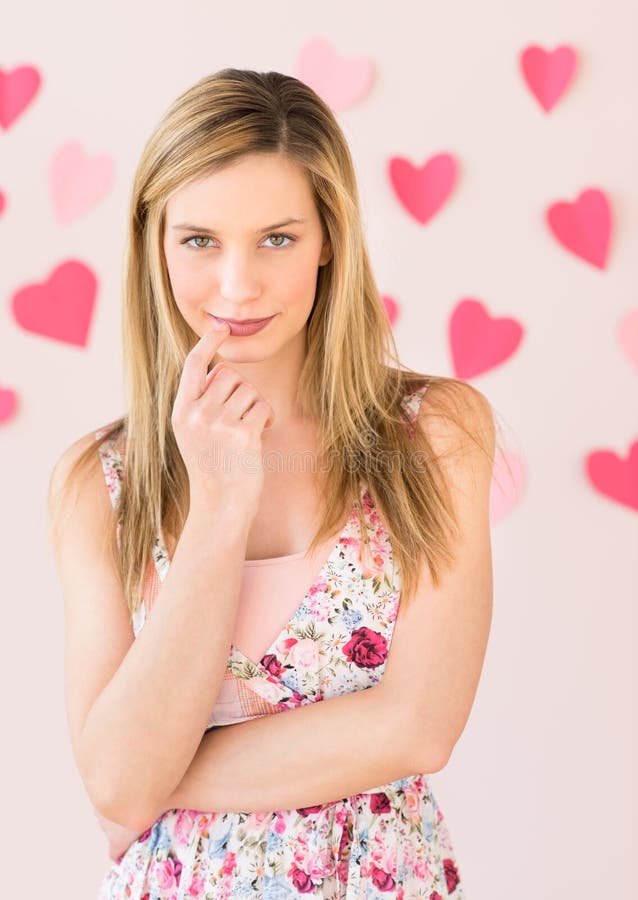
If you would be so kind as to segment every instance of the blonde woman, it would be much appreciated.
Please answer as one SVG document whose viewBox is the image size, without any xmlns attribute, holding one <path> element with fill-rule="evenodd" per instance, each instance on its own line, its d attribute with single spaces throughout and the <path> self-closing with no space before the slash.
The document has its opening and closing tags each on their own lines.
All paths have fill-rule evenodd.
<svg viewBox="0 0 638 900">
<path fill-rule="evenodd" d="M 366 250 L 352 159 L 331 109 L 303 82 L 276 72 L 224 69 L 200 80 L 173 103 L 147 142 L 135 175 L 130 209 L 123 295 L 123 344 L 128 411 L 118 420 L 79 439 L 62 454 L 52 473 L 49 494 L 50 530 L 65 603 L 65 700 L 74 757 L 92 803 L 109 839 L 112 862 L 100 886 L 99 899 L 270 896 L 463 898 L 461 870 L 427 775 L 444 767 L 468 719 L 483 664 L 491 618 L 492 582 L 488 500 L 495 446 L 494 415 L 483 393 L 461 381 L 402 368 Z"/>
</svg>

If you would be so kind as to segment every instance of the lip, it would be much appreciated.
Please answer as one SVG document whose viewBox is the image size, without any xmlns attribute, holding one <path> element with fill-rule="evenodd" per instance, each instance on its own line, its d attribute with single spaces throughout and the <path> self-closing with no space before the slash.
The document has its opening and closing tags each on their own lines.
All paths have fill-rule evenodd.
<svg viewBox="0 0 638 900">
<path fill-rule="evenodd" d="M 225 319 L 206 312 L 206 315 L 221 322 L 226 322 L 230 328 L 230 336 L 248 336 L 256 333 L 264 328 L 275 316 L 259 319 L 251 319 L 241 320 Z"/>
<path fill-rule="evenodd" d="M 239 320 L 230 318 L 223 318 L 209 313 L 212 317 L 218 320 L 227 322 L 232 324 L 243 325 L 254 324 L 266 321 L 272 317 L 266 317 L 254 319 L 243 319 Z"/>
</svg>

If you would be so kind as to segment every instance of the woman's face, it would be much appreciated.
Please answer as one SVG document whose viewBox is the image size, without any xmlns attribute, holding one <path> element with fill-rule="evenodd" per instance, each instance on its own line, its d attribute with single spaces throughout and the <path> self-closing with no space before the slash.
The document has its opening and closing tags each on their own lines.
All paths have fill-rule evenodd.
<svg viewBox="0 0 638 900">
<path fill-rule="evenodd" d="M 180 313 L 193 330 L 200 336 L 212 326 L 211 315 L 238 320 L 273 317 L 266 327 L 249 336 L 227 335 L 219 356 L 236 361 L 256 361 L 272 355 L 296 337 L 305 339 L 305 326 L 314 302 L 319 267 L 331 259 L 330 243 L 324 236 L 320 219 L 306 174 L 299 165 L 285 157 L 272 154 L 249 154 L 225 169 L 186 185 L 170 197 L 166 209 L 163 245 L 172 291 Z"/>
</svg>

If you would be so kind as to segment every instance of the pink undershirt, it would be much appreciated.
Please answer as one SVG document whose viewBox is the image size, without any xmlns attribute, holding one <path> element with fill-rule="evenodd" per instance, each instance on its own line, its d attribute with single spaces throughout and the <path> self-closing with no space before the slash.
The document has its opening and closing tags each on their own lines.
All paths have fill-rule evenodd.
<svg viewBox="0 0 638 900">
<path fill-rule="evenodd" d="M 282 557 L 254 560 L 246 560 L 244 564 L 233 644 L 254 662 L 259 662 L 272 643 L 277 638 L 315 580 L 335 547 L 340 535 L 340 531 L 323 542 L 312 555 L 306 557 L 304 551 Z"/>
</svg>

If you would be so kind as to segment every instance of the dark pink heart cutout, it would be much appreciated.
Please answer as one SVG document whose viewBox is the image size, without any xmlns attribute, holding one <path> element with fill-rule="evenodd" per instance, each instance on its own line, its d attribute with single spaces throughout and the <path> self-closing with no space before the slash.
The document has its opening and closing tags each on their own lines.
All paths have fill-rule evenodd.
<svg viewBox="0 0 638 900">
<path fill-rule="evenodd" d="M 45 282 L 28 285 L 15 293 L 12 298 L 12 306 L 15 319 L 25 330 L 67 343 L 84 347 L 87 343 L 87 338 L 94 308 L 97 285 L 97 278 L 88 267 L 79 261 L 70 260 L 59 265 Z"/>
<path fill-rule="evenodd" d="M 532 93 L 546 112 L 550 111 L 564 94 L 572 79 L 576 68 L 577 60 L 576 51 L 570 45 L 561 45 L 551 52 L 537 45 L 531 45 L 524 49 L 520 56 L 520 64 L 523 76 Z"/>
<path fill-rule="evenodd" d="M 17 407 L 17 393 L 11 389 L 0 388 L 0 424 L 3 424 L 11 419 L 15 414 Z"/>
<path fill-rule="evenodd" d="M 467 379 L 482 373 L 498 365 L 513 355 L 522 340 L 523 327 L 516 319 L 505 317 L 497 318 L 491 317 L 485 306 L 478 300 L 471 298 L 460 300 L 452 313 L 449 324 L 449 337 L 455 377 Z"/>
<path fill-rule="evenodd" d="M 430 158 L 421 167 L 415 166 L 407 159 L 400 157 L 393 157 L 389 163 L 389 175 L 395 194 L 409 214 L 422 224 L 426 223 L 439 211 L 450 195 L 456 182 L 458 166 L 455 159 L 450 153 L 441 153 Z"/>
<path fill-rule="evenodd" d="M 397 320 L 399 312 L 399 305 L 391 296 L 383 295 L 382 300 L 391 326 L 393 326 Z"/>
<path fill-rule="evenodd" d="M 584 260 L 601 269 L 606 267 L 612 227 L 610 203 L 602 189 L 590 188 L 582 191 L 575 202 L 556 202 L 546 210 L 546 220 L 556 239 L 568 250 Z"/>
<path fill-rule="evenodd" d="M 34 98 L 41 85 L 41 75 L 35 67 L 26 65 L 17 67 L 9 71 L 0 68 L 0 125 L 7 130 L 26 109 Z"/>
<path fill-rule="evenodd" d="M 634 510 L 638 511 L 638 439 L 630 445 L 628 456 L 624 459 L 613 451 L 607 450 L 592 451 L 585 459 L 586 475 L 593 487 L 600 493 L 610 499 Z"/>
</svg>

